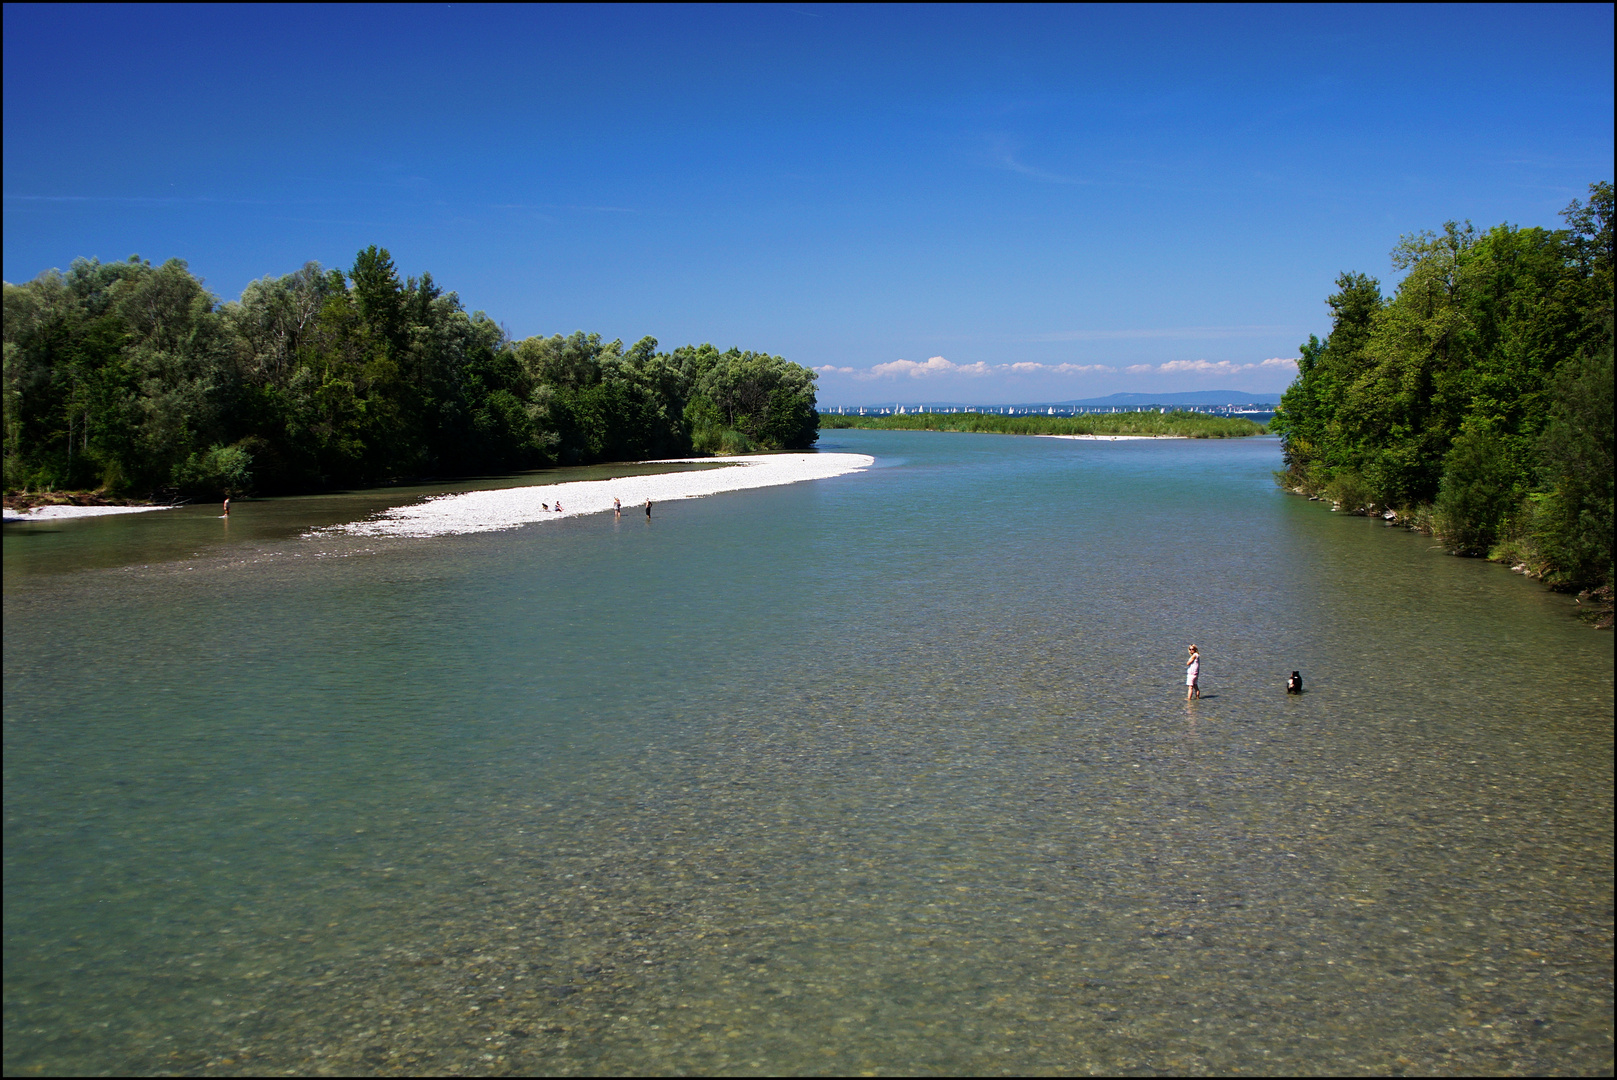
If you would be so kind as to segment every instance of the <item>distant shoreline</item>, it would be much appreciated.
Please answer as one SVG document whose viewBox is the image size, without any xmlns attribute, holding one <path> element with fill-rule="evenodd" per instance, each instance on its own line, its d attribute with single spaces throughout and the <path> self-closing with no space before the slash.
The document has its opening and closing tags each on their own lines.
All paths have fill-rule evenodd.
<svg viewBox="0 0 1617 1080">
<path fill-rule="evenodd" d="M 953 431 L 1021 435 L 1100 438 L 1241 438 L 1264 434 L 1265 427 L 1247 419 L 1186 412 L 1141 411 L 1130 413 L 1088 414 L 1070 417 L 1043 415 L 1009 415 L 1001 413 L 908 413 L 857 416 L 821 414 L 821 430 L 857 429 Z"/>
</svg>

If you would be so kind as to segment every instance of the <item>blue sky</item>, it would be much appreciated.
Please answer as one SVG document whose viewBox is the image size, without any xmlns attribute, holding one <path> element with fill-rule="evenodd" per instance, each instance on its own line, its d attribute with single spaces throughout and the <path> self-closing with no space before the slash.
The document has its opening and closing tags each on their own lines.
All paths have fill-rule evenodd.
<svg viewBox="0 0 1617 1080">
<path fill-rule="evenodd" d="M 1060 400 L 1115 392 L 1284 387 L 1298 342 L 1327 329 L 1324 299 L 1342 269 L 1392 277 L 1387 254 L 1400 235 L 1455 220 L 1554 226 L 1564 205 L 1613 173 L 1612 6 L 1344 7 L 372 7 L 88 7 L 7 5 L 4 10 L 4 279 L 17 283 L 77 257 L 183 259 L 224 300 L 258 276 L 289 273 L 309 259 L 345 269 L 365 244 L 387 246 L 403 273 L 424 271 L 521 337 L 583 329 L 614 337 L 762 349 L 821 370 L 821 402 Z"/>
</svg>

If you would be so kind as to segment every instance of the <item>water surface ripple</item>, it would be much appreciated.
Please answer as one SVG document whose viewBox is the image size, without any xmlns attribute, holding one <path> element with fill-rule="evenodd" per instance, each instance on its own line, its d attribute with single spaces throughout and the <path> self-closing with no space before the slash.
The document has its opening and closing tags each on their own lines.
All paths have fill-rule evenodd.
<svg viewBox="0 0 1617 1080">
<path fill-rule="evenodd" d="M 423 539 L 298 535 L 381 507 L 386 493 L 241 504 L 227 524 L 207 508 L 5 529 L 5 1065 L 7 1073 L 1118 1073 L 1586 1073 L 1612 1070 L 1612 639 L 1572 620 L 1569 602 L 1493 565 L 1435 555 L 1428 540 L 1279 494 L 1273 440 L 1097 443 L 979 435 L 836 431 L 821 446 L 877 458 L 864 474 L 671 504 L 653 521 L 600 515 L 502 533 Z M 1190 640 L 1205 652 L 1203 701 L 1183 702 L 1182 657 Z M 1281 684 L 1297 667 L 1310 692 L 1288 699 Z"/>
</svg>

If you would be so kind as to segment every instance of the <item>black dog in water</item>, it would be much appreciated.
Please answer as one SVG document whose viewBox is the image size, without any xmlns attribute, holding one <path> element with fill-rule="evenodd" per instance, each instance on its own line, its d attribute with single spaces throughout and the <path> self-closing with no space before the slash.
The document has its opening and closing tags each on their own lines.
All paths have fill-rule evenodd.
<svg viewBox="0 0 1617 1080">
<path fill-rule="evenodd" d="M 1292 694 L 1300 694 L 1303 692 L 1301 675 L 1299 671 L 1293 671 L 1286 684 L 1286 692 Z"/>
</svg>

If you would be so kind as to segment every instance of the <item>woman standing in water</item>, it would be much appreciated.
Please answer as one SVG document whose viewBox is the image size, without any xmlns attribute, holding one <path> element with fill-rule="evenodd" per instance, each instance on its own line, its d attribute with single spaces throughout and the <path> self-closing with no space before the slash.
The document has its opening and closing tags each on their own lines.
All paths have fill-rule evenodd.
<svg viewBox="0 0 1617 1080">
<path fill-rule="evenodd" d="M 1192 643 L 1189 647 L 1189 656 L 1187 660 L 1186 669 L 1187 701 L 1199 698 L 1199 674 L 1200 660 L 1198 648 Z"/>
</svg>

